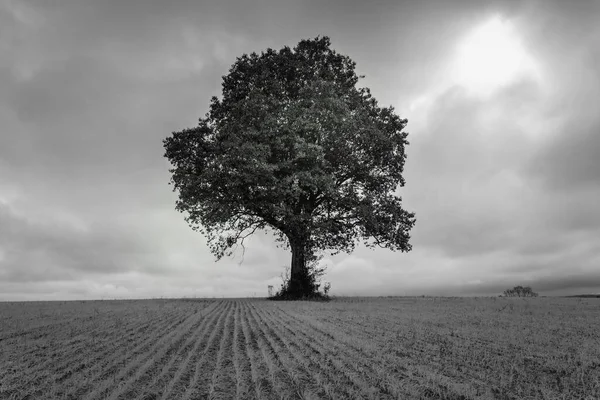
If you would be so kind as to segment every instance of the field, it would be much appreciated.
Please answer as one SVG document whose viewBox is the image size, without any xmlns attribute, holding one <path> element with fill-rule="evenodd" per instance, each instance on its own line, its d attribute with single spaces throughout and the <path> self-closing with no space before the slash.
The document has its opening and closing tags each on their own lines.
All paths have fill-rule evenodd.
<svg viewBox="0 0 600 400">
<path fill-rule="evenodd" d="M 15 399 L 367 399 L 600 399 L 600 299 L 535 298 L 531 299 L 480 298 L 340 298 L 327 303 L 301 302 L 273 302 L 257 299 L 181 299 L 112 301 L 0 303 L 0 399 Z"/>
</svg>

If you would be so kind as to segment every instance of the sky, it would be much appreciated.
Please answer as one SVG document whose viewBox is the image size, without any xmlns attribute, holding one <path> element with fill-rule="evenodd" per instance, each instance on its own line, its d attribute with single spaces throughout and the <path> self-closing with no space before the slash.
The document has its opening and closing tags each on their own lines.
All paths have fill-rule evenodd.
<svg viewBox="0 0 600 400">
<path fill-rule="evenodd" d="M 266 296 L 268 284 L 278 288 L 292 254 L 276 246 L 270 234 L 259 233 L 246 242 L 246 250 L 216 263 L 203 236 L 191 230 L 177 211 L 162 140 L 173 132 L 194 126 L 207 111 L 211 96 L 220 95 L 221 78 L 241 54 L 296 45 L 300 40 L 329 35 L 333 49 L 355 60 L 358 73 L 366 75 L 357 85 L 369 88 L 382 106 L 394 105 L 398 115 L 409 120 L 405 187 L 397 189 L 406 210 L 417 213 L 411 240 L 413 251 L 404 253 L 358 246 L 352 254 L 325 255 L 322 261 L 333 296 L 423 295 L 490 296 L 517 285 L 530 286 L 542 296 L 600 292 L 600 42 L 600 1 L 398 1 L 394 0 L 317 2 L 313 0 L 185 1 L 0 0 L 0 301 L 181 297 L 239 297 Z"/>
</svg>

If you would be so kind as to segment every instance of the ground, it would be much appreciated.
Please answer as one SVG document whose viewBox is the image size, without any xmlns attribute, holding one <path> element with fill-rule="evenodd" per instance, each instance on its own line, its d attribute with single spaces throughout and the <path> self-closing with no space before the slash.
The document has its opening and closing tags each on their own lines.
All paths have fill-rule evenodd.
<svg viewBox="0 0 600 400">
<path fill-rule="evenodd" d="M 535 298 L 531 299 L 487 298 L 433 298 L 397 297 L 393 298 L 339 298 L 329 302 L 274 302 L 258 299 L 176 299 L 115 301 L 0 303 L 0 399 L 130 399 L 220 399 L 524 399 L 600 399 L 600 299 Z"/>
</svg>

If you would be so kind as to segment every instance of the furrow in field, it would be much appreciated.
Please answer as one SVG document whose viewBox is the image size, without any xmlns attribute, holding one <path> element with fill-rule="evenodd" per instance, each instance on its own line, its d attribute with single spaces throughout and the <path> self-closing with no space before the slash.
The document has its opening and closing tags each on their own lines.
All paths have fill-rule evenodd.
<svg viewBox="0 0 600 400">
<path fill-rule="evenodd" d="M 267 340 L 272 354 L 276 354 L 281 364 L 286 366 L 287 374 L 292 381 L 295 394 L 303 398 L 317 396 L 321 398 L 327 397 L 327 392 L 323 389 L 324 378 L 320 372 L 321 366 L 313 361 L 308 357 L 300 352 L 296 352 L 294 348 L 290 346 L 288 338 L 282 337 L 282 331 L 273 326 L 262 311 L 262 305 L 257 307 L 250 305 L 249 314 L 253 317 L 255 321 L 260 321 L 259 327 L 263 331 L 263 335 Z"/>
<path fill-rule="evenodd" d="M 236 400 L 253 400 L 258 397 L 254 389 L 253 378 L 253 372 L 250 358 L 246 348 L 246 338 L 243 331 L 242 321 L 243 319 L 242 314 L 245 309 L 245 300 L 239 300 L 234 317 L 235 323 L 234 329 L 233 348 L 234 365 L 236 377 Z"/>
<path fill-rule="evenodd" d="M 139 328 L 139 319 L 132 315 L 131 317 L 125 316 L 119 317 L 126 322 L 117 326 L 113 323 L 110 318 L 95 319 L 81 322 L 73 321 L 71 325 L 76 325 L 80 324 L 81 327 L 75 336 L 73 329 L 74 328 L 66 329 L 57 336 L 63 337 L 66 335 L 73 337 L 73 342 L 64 342 L 61 346 L 66 347 L 68 344 L 69 348 L 74 344 L 82 342 L 89 346 L 90 344 L 90 338 L 94 338 L 94 342 L 99 343 L 103 346 L 102 340 L 110 340 L 113 339 L 106 335 L 123 336 L 119 333 L 124 330 L 137 329 Z"/>
<path fill-rule="evenodd" d="M 237 383 L 236 380 L 236 374 L 234 362 L 233 345 L 235 326 L 235 315 L 239 307 L 238 301 L 230 301 L 234 304 L 229 314 L 221 340 L 220 347 L 217 356 L 217 361 L 214 370 L 211 383 L 209 387 L 209 398 L 222 398 L 231 399 L 235 397 Z"/>
<path fill-rule="evenodd" d="M 359 318 L 351 320 L 332 316 L 331 323 L 339 327 L 346 332 L 351 332 L 361 340 L 369 338 L 381 355 L 379 359 L 390 365 L 404 364 L 409 369 L 415 372 L 417 376 L 438 375 L 448 378 L 458 385 L 475 391 L 479 388 L 489 386 L 490 381 L 495 381 L 497 374 L 490 376 L 490 371 L 478 363 L 483 357 L 473 356 L 477 346 L 477 341 L 471 341 L 455 335 L 449 337 L 440 327 L 425 320 L 419 321 L 418 325 L 404 326 L 391 315 L 370 315 L 368 323 L 363 321 Z M 497 343 L 487 340 L 485 349 L 482 353 L 484 357 L 491 353 L 501 357 L 505 350 Z M 520 352 L 520 348 L 513 351 Z M 470 354 L 467 358 L 464 354 Z"/>
<path fill-rule="evenodd" d="M 54 324 L 39 324 L 33 328 L 34 332 L 40 326 L 52 328 L 47 337 L 43 337 L 39 334 L 23 336 L 19 343 L 15 342 L 8 348 L 12 351 L 5 356 L 8 364 L 18 366 L 18 368 L 0 368 L 1 381 L 4 389 L 16 390 L 21 393 L 28 392 L 34 397 L 41 395 L 48 396 L 56 392 L 60 398 L 66 387 L 81 386 L 83 382 L 89 380 L 89 375 L 97 375 L 95 361 L 103 362 L 116 346 L 126 339 L 128 332 L 135 333 L 130 329 L 133 324 L 137 325 L 134 329 L 139 330 L 139 318 L 156 317 L 157 321 L 150 321 L 154 329 L 161 319 L 173 318 L 162 304 L 150 309 L 146 307 L 136 310 L 128 305 L 111 309 L 107 307 L 95 312 L 90 312 L 84 317 L 80 317 L 81 312 L 87 309 L 78 305 L 76 310 L 60 310 L 52 309 L 53 313 L 40 314 L 37 318 L 53 318 Z M 13 323 L 17 329 L 22 326 L 31 331 L 27 316 L 20 313 L 18 323 Z M 151 327 L 148 323 L 142 329 Z M 61 324 L 69 320 L 69 325 Z M 30 378 L 35 376 L 35 381 Z"/>
<path fill-rule="evenodd" d="M 3 342 L 3 347 L 8 346 L 20 355 L 20 363 L 26 362 L 28 358 L 30 362 L 28 366 L 36 366 L 40 358 L 45 354 L 49 346 L 48 338 L 58 336 L 60 331 L 55 326 L 54 329 L 49 329 L 46 331 L 37 332 L 33 334 L 26 331 L 15 337 Z"/>
<path fill-rule="evenodd" d="M 200 323 L 192 327 L 187 331 L 182 331 L 178 337 L 167 345 L 155 351 L 151 357 L 147 358 L 143 365 L 132 374 L 125 384 L 119 386 L 118 389 L 113 391 L 108 398 L 113 400 L 121 398 L 156 397 L 156 393 L 150 393 L 146 389 L 154 380 L 158 380 L 169 368 L 176 361 L 180 361 L 205 330 L 207 321 L 205 316 L 201 312 L 198 316 Z"/>
<path fill-rule="evenodd" d="M 300 384 L 299 377 L 302 374 L 293 370 L 291 359 L 294 357 L 284 348 L 275 347 L 272 335 L 277 335 L 256 312 L 254 305 L 251 304 L 248 308 L 247 315 L 252 328 L 257 337 L 261 352 L 269 368 L 270 379 L 280 395 L 289 398 L 295 399 L 300 398 L 302 391 Z"/>
<path fill-rule="evenodd" d="M 76 363 L 82 358 L 88 359 L 90 353 L 102 352 L 106 352 L 110 351 L 109 343 L 114 347 L 131 335 L 136 335 L 137 332 L 145 327 L 139 325 L 139 320 L 132 320 L 125 328 L 121 328 L 117 331 L 109 328 L 99 326 L 92 330 L 86 332 L 82 332 L 76 342 L 63 342 L 57 345 L 59 351 L 47 358 L 45 362 L 38 363 L 34 369 L 27 372 L 30 374 L 37 374 L 38 371 L 43 371 L 54 370 L 55 373 L 69 367 Z M 69 374 L 67 370 L 56 379 L 60 382 L 67 378 L 62 375 Z M 168 320 L 171 316 L 166 316 L 162 319 L 155 323 L 162 324 Z M 94 337 L 93 341 L 89 339 Z"/>
<path fill-rule="evenodd" d="M 52 376 L 50 369 L 54 366 L 51 360 L 61 357 L 61 353 L 64 334 L 52 333 L 55 336 L 57 336 L 61 339 L 52 341 L 46 341 L 46 343 L 30 342 L 26 340 L 18 346 L 12 346 L 8 343 L 5 348 L 12 350 L 8 357 L 13 359 L 12 363 L 16 364 L 20 366 L 19 370 L 11 370 L 7 368 L 2 369 L 1 373 L 5 388 L 14 385 L 27 387 L 28 385 L 23 383 L 23 377 L 29 377 L 33 376 L 40 377 L 47 376 L 49 380 Z M 31 349 L 25 354 L 21 353 L 21 348 L 27 348 Z"/>
<path fill-rule="evenodd" d="M 369 315 L 368 319 L 361 319 L 360 316 L 354 317 L 350 320 L 346 317 L 342 317 L 334 314 L 330 315 L 328 314 L 326 319 L 320 318 L 325 320 L 328 324 L 343 327 L 346 334 L 363 342 L 368 340 L 372 343 L 385 344 L 389 343 L 389 330 L 397 330 L 398 323 L 391 321 L 389 317 L 380 317 Z M 421 337 L 417 340 L 411 340 L 411 350 L 417 348 L 425 348 L 427 341 Z M 398 340 L 401 336 L 408 340 L 415 338 L 410 338 L 411 332 L 407 330 L 397 331 L 395 339 Z M 425 329 L 420 335 L 428 332 Z M 384 333 L 382 336 L 382 330 Z"/>
<path fill-rule="evenodd" d="M 427 357 L 426 364 L 430 365 L 438 362 L 435 358 L 437 337 L 435 336 L 439 330 L 437 327 L 429 330 L 425 324 L 421 328 L 412 327 L 412 331 L 394 319 L 389 315 L 382 316 L 374 315 L 377 311 L 370 313 L 367 320 L 357 317 L 350 320 L 335 314 L 327 314 L 325 319 L 328 324 L 341 327 L 347 335 L 357 339 L 361 342 L 368 341 L 380 350 L 385 349 L 387 354 L 390 350 L 400 358 L 409 359 L 419 359 L 423 361 L 423 357 Z M 411 343 L 405 347 L 400 345 L 404 343 Z M 391 332 L 395 332 L 392 337 Z M 394 348 L 390 348 L 391 343 Z M 323 321 L 324 317 L 319 318 Z M 414 331 L 417 329 L 418 333 Z"/>
<path fill-rule="evenodd" d="M 217 306 L 213 308 L 204 316 L 204 320 L 201 331 L 191 335 L 186 344 L 176 356 L 171 358 L 170 362 L 166 364 L 160 372 L 145 389 L 142 397 L 155 399 L 163 397 L 173 389 L 173 385 L 180 383 L 182 375 L 192 361 L 194 357 L 198 355 L 201 347 L 205 343 L 208 338 L 208 334 L 222 315 L 225 306 L 225 302 L 214 302 Z"/>
<path fill-rule="evenodd" d="M 202 360 L 203 356 L 207 353 L 209 348 L 216 339 L 217 334 L 226 314 L 228 307 L 228 303 L 221 300 L 218 304 L 218 310 L 211 314 L 211 318 L 201 336 L 198 337 L 194 348 L 183 362 L 179 364 L 178 368 L 175 372 L 173 377 L 166 385 L 161 392 L 160 399 L 166 399 L 181 398 L 190 385 L 196 373 L 197 364 Z"/>
<path fill-rule="evenodd" d="M 491 382 L 500 385 L 497 373 L 491 372 L 497 368 L 487 368 L 488 359 L 499 360 L 506 350 L 497 342 L 487 340 L 480 342 L 476 339 L 454 335 L 448 336 L 450 329 L 446 330 L 443 326 L 432 322 L 427 319 L 419 320 L 416 325 L 413 321 L 408 327 L 384 309 L 384 316 L 375 315 L 378 311 L 373 312 L 368 318 L 368 324 L 362 317 L 350 320 L 334 316 L 330 318 L 331 322 L 345 331 L 360 330 L 354 334 L 362 339 L 369 336 L 374 346 L 378 348 L 381 355 L 380 359 L 390 365 L 402 363 L 418 377 L 435 375 L 468 391 L 479 392 L 485 388 L 490 386 Z M 477 354 L 481 342 L 486 347 Z M 510 351 L 518 353 L 524 350 L 517 348 Z"/>
<path fill-rule="evenodd" d="M 291 335 L 295 335 L 295 339 L 314 354 L 329 364 L 330 368 L 337 370 L 351 381 L 360 386 L 364 394 L 370 397 L 376 395 L 377 398 L 396 398 L 407 394 L 397 386 L 399 382 L 407 382 L 408 377 L 402 364 L 388 365 L 382 364 L 380 360 L 371 353 L 362 350 L 359 343 L 351 343 L 351 338 L 341 334 L 334 326 L 329 329 L 323 327 L 323 324 L 308 319 L 302 319 L 288 313 L 274 305 L 276 311 L 269 309 L 268 311 L 274 323 L 278 323 L 282 328 L 288 330 Z"/>
<path fill-rule="evenodd" d="M 77 327 L 86 327 L 102 318 L 106 317 L 107 312 L 82 316 L 74 313 L 68 317 L 62 317 L 55 312 L 55 314 L 45 315 L 42 317 L 36 317 L 22 320 L 9 332 L 3 332 L 3 337 L 1 341 L 13 339 L 17 339 L 16 345 L 24 339 L 30 342 L 43 338 L 50 332 L 64 332 L 67 328 L 73 333 L 77 331 Z M 49 318 L 49 320 L 38 322 L 41 318 Z M 110 316 L 115 312 L 110 312 Z M 23 329 L 18 327 L 23 325 Z"/>
<path fill-rule="evenodd" d="M 254 307 L 252 312 L 256 313 L 258 319 L 264 322 L 262 326 L 269 332 L 264 336 L 267 337 L 274 351 L 284 359 L 298 392 L 306 394 L 307 392 L 322 398 L 333 398 L 332 390 L 327 387 L 329 369 L 307 353 L 305 348 L 300 347 L 297 343 L 293 343 L 293 336 L 289 336 L 289 331 L 284 330 L 265 313 L 261 306 Z M 348 396 L 352 391 L 353 382 L 345 382 L 344 395 Z"/>
<path fill-rule="evenodd" d="M 89 319 L 85 320 L 74 319 L 74 320 L 67 322 L 62 326 L 54 326 L 53 329 L 48 329 L 44 331 L 46 336 L 49 332 L 54 334 L 58 333 L 62 334 L 69 332 L 70 337 L 75 341 L 82 333 L 89 332 L 91 327 L 99 327 L 97 323 L 98 319 L 90 320 Z M 7 343 L 16 348 L 24 355 L 26 355 L 34 350 L 29 348 L 28 344 L 34 343 L 38 339 L 43 339 L 43 335 L 38 334 L 33 336 L 28 335 L 27 330 L 22 330 L 21 332 L 17 332 L 11 338 L 3 340 L 4 343 Z M 18 347 L 20 346 L 24 347 L 21 349 Z"/>
<path fill-rule="evenodd" d="M 211 386 L 217 366 L 219 353 L 225 340 L 228 327 L 232 322 L 233 317 L 234 303 L 231 301 L 223 301 L 226 305 L 218 324 L 211 333 L 207 344 L 202 354 L 193 366 L 194 370 L 193 376 L 189 384 L 182 388 L 184 390 L 182 396 L 176 398 L 181 398 L 185 400 L 191 400 L 201 398 L 208 398 Z M 171 396 L 168 398 L 173 398 L 176 396 Z"/>
<path fill-rule="evenodd" d="M 180 340 L 183 335 L 191 330 L 196 328 L 203 320 L 196 315 L 184 317 L 177 323 L 177 321 L 164 335 L 156 337 L 152 336 L 147 338 L 142 345 L 137 346 L 134 351 L 121 350 L 109 364 L 99 377 L 93 382 L 92 391 L 87 393 L 83 398 L 90 399 L 99 397 L 104 398 L 122 382 L 126 378 L 139 368 L 148 358 L 152 358 L 159 351 L 168 343 Z"/>
<path fill-rule="evenodd" d="M 52 332 L 60 331 L 62 325 L 67 325 L 69 321 L 54 322 L 41 325 L 33 326 L 32 327 L 30 322 L 25 320 L 24 324 L 27 328 L 15 330 L 10 332 L 3 332 L 3 334 L 0 338 L 3 341 L 7 341 L 13 339 L 18 339 L 20 340 L 25 339 L 29 341 L 34 341 L 42 339 Z"/>
<path fill-rule="evenodd" d="M 36 391 L 33 395 L 44 393 L 44 388 L 53 387 L 69 387 L 67 380 L 75 380 L 75 386 L 81 385 L 81 381 L 88 380 L 87 378 L 80 375 L 85 372 L 92 376 L 97 375 L 97 373 L 93 371 L 96 366 L 93 362 L 103 360 L 100 355 L 93 358 L 93 354 L 87 348 L 81 356 L 86 361 L 77 363 L 77 361 L 62 358 L 62 362 L 58 363 L 52 364 L 52 357 L 44 357 L 48 360 L 40 366 L 30 369 L 24 369 L 19 376 L 15 376 L 15 384 L 21 387 Z M 56 382 L 57 379 L 62 377 L 62 375 L 57 376 L 56 371 L 61 371 L 66 370 L 73 367 L 78 373 L 66 377 L 60 382 Z M 97 348 L 101 354 L 109 354 L 114 351 L 113 348 L 105 343 L 100 343 Z M 22 378 L 23 376 L 30 377 L 36 376 L 36 385 L 32 382 L 24 383 Z M 42 367 L 46 369 L 39 369 Z"/>
<path fill-rule="evenodd" d="M 382 335 L 382 331 L 396 330 L 394 326 L 390 326 L 390 321 L 375 317 L 369 316 L 369 320 L 363 320 L 359 317 L 350 319 L 333 315 L 328 315 L 326 322 L 320 321 L 315 319 L 312 321 L 313 325 L 320 326 L 327 325 L 340 327 L 346 337 L 350 337 L 360 345 L 356 346 L 352 345 L 356 350 L 361 351 L 366 349 L 362 346 L 365 342 L 369 342 L 369 348 L 374 348 L 383 343 L 389 343 L 389 337 Z M 422 347 L 426 342 L 420 337 L 412 342 L 412 347 Z M 295 313 L 285 312 L 300 320 L 312 319 L 311 317 Z M 401 332 L 408 339 L 410 332 Z M 398 339 L 401 333 L 397 331 L 395 339 Z"/>
<path fill-rule="evenodd" d="M 304 389 L 317 394 L 319 398 L 343 399 L 348 398 L 362 398 L 362 386 L 343 372 L 345 371 L 332 368 L 331 358 L 335 356 L 321 352 L 317 352 L 303 340 L 298 340 L 298 335 L 293 327 L 288 327 L 291 321 L 287 321 L 275 318 L 265 310 L 270 307 L 263 304 L 253 308 L 253 312 L 259 314 L 259 318 L 264 322 L 263 326 L 267 327 L 271 332 L 268 336 L 279 354 L 288 354 L 292 360 L 291 365 L 300 365 L 304 367 L 298 371 L 294 371 L 298 374 L 298 385 Z"/>
<path fill-rule="evenodd" d="M 438 338 L 426 330 L 418 333 L 413 331 L 412 335 L 404 331 L 401 337 L 406 338 L 400 347 L 401 340 L 396 336 L 391 342 L 389 337 L 383 337 L 376 327 L 370 326 L 362 329 L 356 335 L 357 343 L 363 343 L 369 340 L 369 352 L 372 358 L 376 358 L 380 369 L 394 372 L 394 366 L 402 365 L 407 370 L 425 373 L 439 373 L 441 368 Z M 339 330 L 345 332 L 353 332 L 356 328 L 356 322 L 332 317 L 332 324 L 340 328 Z M 386 330 L 391 321 L 382 318 L 372 317 L 372 321 L 379 321 L 379 330 Z M 465 376 L 466 372 L 461 372 L 460 376 Z M 477 380 L 474 374 L 472 379 Z"/>
<path fill-rule="evenodd" d="M 250 306 L 249 302 L 245 301 L 241 311 L 241 323 L 242 333 L 244 337 L 246 352 L 250 361 L 250 368 L 254 389 L 254 393 L 257 399 L 261 399 L 271 400 L 284 398 L 282 393 L 278 393 L 272 382 L 269 378 L 269 368 L 261 352 L 256 333 L 253 328 L 248 315 L 250 311 Z"/>
<path fill-rule="evenodd" d="M 116 359 L 122 354 L 127 354 L 136 350 L 135 344 L 142 345 L 153 337 L 159 337 L 170 331 L 173 325 L 182 318 L 182 314 L 168 315 L 158 315 L 162 319 L 145 321 L 141 326 L 139 318 L 136 322 L 138 326 L 122 335 L 118 335 L 118 331 L 112 332 L 108 326 L 102 340 L 94 340 L 94 344 L 90 344 L 89 350 L 79 356 L 66 361 L 65 372 L 57 378 L 56 383 L 62 387 L 74 390 L 81 394 L 87 391 L 85 387 L 91 385 L 91 381 L 106 371 L 111 362 L 116 363 Z M 80 384 L 83 380 L 88 381 L 86 385 Z M 114 350 L 119 349 L 119 354 Z"/>
</svg>

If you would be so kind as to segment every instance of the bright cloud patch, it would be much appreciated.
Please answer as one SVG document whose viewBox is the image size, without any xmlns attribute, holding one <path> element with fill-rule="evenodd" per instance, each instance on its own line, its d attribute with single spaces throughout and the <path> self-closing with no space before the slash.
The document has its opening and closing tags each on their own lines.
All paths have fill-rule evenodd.
<svg viewBox="0 0 600 400">
<path fill-rule="evenodd" d="M 534 61 L 524 48 L 512 24 L 496 17 L 470 31 L 459 43 L 454 64 L 452 70 L 452 80 L 476 94 L 481 95 L 489 94 L 497 89 L 506 86 L 521 76 L 535 74 L 536 69 Z"/>
</svg>

